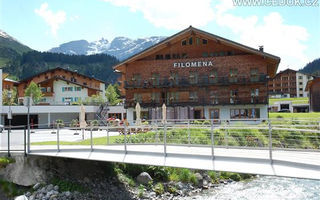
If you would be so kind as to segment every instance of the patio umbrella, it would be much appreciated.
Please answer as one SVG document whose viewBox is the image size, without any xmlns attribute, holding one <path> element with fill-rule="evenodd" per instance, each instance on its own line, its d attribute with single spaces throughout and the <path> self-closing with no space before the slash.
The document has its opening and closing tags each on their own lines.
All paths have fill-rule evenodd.
<svg viewBox="0 0 320 200">
<path fill-rule="evenodd" d="M 79 123 L 80 127 L 82 130 L 82 139 L 84 139 L 84 129 L 86 128 L 87 124 L 85 120 L 85 108 L 82 104 L 80 107 L 79 119 Z"/>
<path fill-rule="evenodd" d="M 167 105 L 163 104 L 162 109 L 162 123 L 165 123 L 166 121 L 166 116 L 167 118 L 166 114 L 167 110 L 166 112 L 166 106 Z"/>
<path fill-rule="evenodd" d="M 141 108 L 139 102 L 136 104 L 135 110 L 136 108 L 136 125 L 139 125 L 137 126 L 141 125 L 141 115 L 140 117 L 141 112 Z"/>
</svg>

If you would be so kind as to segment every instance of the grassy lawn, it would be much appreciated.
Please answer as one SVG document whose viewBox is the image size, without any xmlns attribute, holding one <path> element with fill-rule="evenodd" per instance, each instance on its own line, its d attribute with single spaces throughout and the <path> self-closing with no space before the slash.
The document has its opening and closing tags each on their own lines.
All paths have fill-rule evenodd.
<svg viewBox="0 0 320 200">
<path fill-rule="evenodd" d="M 278 118 L 276 117 L 281 116 L 283 118 L 293 118 L 297 119 L 302 118 L 300 119 L 307 118 L 319 118 L 320 120 L 320 112 L 314 112 L 310 113 L 269 113 L 269 117 L 272 118 Z"/>
<path fill-rule="evenodd" d="M 82 141 L 72 142 L 60 141 L 60 145 L 90 145 L 90 139 L 87 139 Z M 96 145 L 106 145 L 107 143 L 107 137 L 99 137 L 97 138 L 93 138 L 93 144 Z M 31 145 L 56 145 L 56 141 L 49 141 L 45 142 L 41 142 L 31 143 Z M 113 144 L 117 142 L 115 140 L 124 138 L 124 136 L 122 135 L 120 136 L 110 136 L 109 139 L 109 144 Z M 129 135 L 128 138 L 130 137 Z"/>
<path fill-rule="evenodd" d="M 270 105 L 274 105 L 276 102 L 283 101 L 291 101 L 293 105 L 294 104 L 308 104 L 309 102 L 308 97 L 303 97 L 299 98 L 281 98 L 269 99 L 269 103 Z"/>
</svg>

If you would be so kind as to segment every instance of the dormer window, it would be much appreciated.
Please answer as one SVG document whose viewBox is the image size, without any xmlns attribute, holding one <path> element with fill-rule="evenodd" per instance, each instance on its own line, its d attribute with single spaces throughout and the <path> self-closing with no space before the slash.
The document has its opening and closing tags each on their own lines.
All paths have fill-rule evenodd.
<svg viewBox="0 0 320 200">
<path fill-rule="evenodd" d="M 205 45 L 208 43 L 208 40 L 204 39 L 202 39 L 202 44 Z"/>
<path fill-rule="evenodd" d="M 171 55 L 170 54 L 166 54 L 165 57 L 165 59 L 171 59 Z"/>
<path fill-rule="evenodd" d="M 193 38 L 191 36 L 189 39 L 189 45 L 192 45 L 193 43 Z"/>
<path fill-rule="evenodd" d="M 182 46 L 186 46 L 187 45 L 187 41 L 186 40 L 182 40 L 181 44 Z"/>
</svg>

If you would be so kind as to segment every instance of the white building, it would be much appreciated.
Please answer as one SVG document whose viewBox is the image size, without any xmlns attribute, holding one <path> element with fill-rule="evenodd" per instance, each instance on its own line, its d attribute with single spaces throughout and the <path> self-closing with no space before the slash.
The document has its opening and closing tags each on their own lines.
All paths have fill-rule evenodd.
<svg viewBox="0 0 320 200">
<path fill-rule="evenodd" d="M 296 88 L 297 93 L 297 97 L 307 97 L 309 96 L 309 92 L 307 91 L 305 91 L 306 86 L 309 80 L 313 80 L 313 76 L 305 74 L 298 72 L 296 74 L 296 84 L 297 90 Z"/>
</svg>

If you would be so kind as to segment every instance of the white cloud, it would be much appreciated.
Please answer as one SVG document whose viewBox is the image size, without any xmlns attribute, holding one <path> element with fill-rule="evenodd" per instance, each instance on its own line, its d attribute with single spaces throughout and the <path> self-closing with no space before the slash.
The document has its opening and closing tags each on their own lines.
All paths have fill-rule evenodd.
<svg viewBox="0 0 320 200">
<path fill-rule="evenodd" d="M 50 26 L 51 30 L 51 32 L 55 37 L 57 33 L 57 32 L 60 27 L 60 25 L 64 23 L 66 19 L 66 13 L 63 11 L 58 11 L 55 13 L 51 10 L 48 9 L 48 3 L 42 3 L 39 9 L 35 9 L 35 13 L 44 19 L 46 23 Z"/>
<path fill-rule="evenodd" d="M 211 0 L 196 0 L 198 1 L 190 0 L 163 0 L 159 1 L 145 0 L 103 0 L 117 6 L 129 7 L 130 11 L 135 12 L 142 12 L 145 19 L 146 19 L 157 27 L 162 27 L 173 30 L 180 30 L 187 27 L 191 25 L 198 27 L 204 26 L 213 19 L 213 10 L 211 6 Z"/>
<path fill-rule="evenodd" d="M 307 30 L 301 26 L 287 24 L 281 15 L 277 12 L 270 13 L 263 17 L 263 21 L 254 15 L 246 17 L 237 16 L 230 13 L 230 10 L 235 9 L 232 3 L 232 0 L 223 0 L 220 4 L 215 7 L 215 21 L 220 26 L 227 27 L 240 37 L 240 42 L 249 46 L 256 48 L 260 45 L 264 45 L 265 51 L 281 57 L 281 63 L 279 69 L 283 70 L 288 67 L 295 69 L 298 69 L 306 64 L 310 60 L 304 51 L 308 48 L 304 43 L 309 37 Z"/>
</svg>

